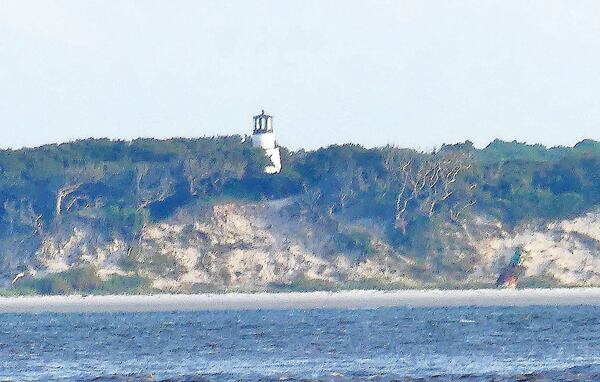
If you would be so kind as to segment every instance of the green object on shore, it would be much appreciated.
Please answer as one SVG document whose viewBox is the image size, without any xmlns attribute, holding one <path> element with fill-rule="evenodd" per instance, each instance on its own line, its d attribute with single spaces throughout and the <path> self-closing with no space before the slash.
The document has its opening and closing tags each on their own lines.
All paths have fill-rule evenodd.
<svg viewBox="0 0 600 382">
<path fill-rule="evenodd" d="M 511 266 L 516 267 L 520 265 L 522 258 L 522 252 L 520 249 L 516 249 L 511 259 L 510 264 Z"/>
</svg>

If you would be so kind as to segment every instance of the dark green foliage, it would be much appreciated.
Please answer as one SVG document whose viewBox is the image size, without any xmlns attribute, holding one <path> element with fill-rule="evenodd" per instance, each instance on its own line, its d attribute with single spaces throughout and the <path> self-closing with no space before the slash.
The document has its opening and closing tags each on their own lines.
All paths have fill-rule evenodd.
<svg viewBox="0 0 600 382">
<path fill-rule="evenodd" d="M 158 254 L 154 254 L 154 255 L 145 260 L 145 266 L 152 271 L 157 274 L 169 277 L 175 278 L 184 273 L 185 269 L 177 262 L 175 258 L 167 255 Z"/>
<path fill-rule="evenodd" d="M 559 160 L 549 160 L 542 162 L 524 159 L 505 161 L 484 166 L 484 175 L 482 179 L 482 194 L 478 195 L 483 207 L 488 211 L 493 211 L 509 223 L 515 224 L 523 220 L 534 218 L 562 218 L 581 213 L 600 203 L 600 150 L 594 153 L 587 151 L 583 154 L 575 149 L 571 149 Z"/>
<path fill-rule="evenodd" d="M 350 232 L 342 232 L 336 235 L 336 243 L 339 248 L 346 253 L 351 254 L 355 253 L 358 257 L 354 260 L 360 260 L 371 255 L 375 254 L 376 251 L 371 240 L 371 238 L 368 234 L 363 232 L 352 231 Z"/>
<path fill-rule="evenodd" d="M 289 284 L 271 284 L 269 289 L 279 292 L 295 292 L 318 291 L 332 291 L 339 290 L 340 286 L 335 283 L 323 280 L 304 278 L 306 277 L 300 277 L 293 282 Z"/>
<path fill-rule="evenodd" d="M 101 293 L 110 294 L 138 294 L 151 292 L 150 283 L 146 278 L 137 275 L 131 276 L 115 275 L 101 282 L 96 291 Z"/>
<path fill-rule="evenodd" d="M 144 277 L 137 275 L 124 276 L 118 275 L 114 275 L 105 280 L 100 279 L 95 268 L 90 266 L 86 266 L 71 269 L 67 271 L 49 275 L 44 277 L 27 279 L 18 282 L 16 286 L 12 288 L 4 290 L 4 295 L 23 295 L 30 294 L 53 295 L 84 294 L 90 293 L 113 294 L 117 294 L 130 293 L 131 294 L 152 292 L 149 281 Z"/>
<path fill-rule="evenodd" d="M 139 267 L 139 263 L 136 259 L 129 255 L 128 256 L 124 256 L 119 259 L 118 261 L 118 265 L 123 271 L 128 272 L 137 271 Z"/>
<path fill-rule="evenodd" d="M 485 164 L 497 163 L 509 160 L 520 160 L 540 162 L 559 160 L 565 156 L 569 155 L 573 150 L 565 147 L 559 147 L 547 148 L 541 144 L 529 145 L 525 143 L 515 141 L 507 142 L 496 139 L 482 150 L 477 151 L 478 159 Z"/>
<path fill-rule="evenodd" d="M 44 295 L 52 295 L 57 294 L 62 295 L 71 294 L 77 292 L 91 292 L 98 289 L 102 282 L 98 276 L 95 268 L 90 266 L 85 266 L 54 274 L 39 278 L 23 280 L 16 285 L 21 289 L 34 290 L 36 293 Z"/>
<path fill-rule="evenodd" d="M 556 219 L 582 213 L 600 204 L 600 142 L 584 141 L 572 148 L 562 147 L 548 149 L 543 146 L 496 140 L 480 151 L 469 142 L 444 146 L 432 154 L 391 147 L 369 149 L 356 145 L 336 145 L 310 152 L 282 150 L 283 172 L 274 176 L 265 175 L 262 170 L 267 162 L 263 154 L 239 136 L 213 138 L 156 140 L 140 139 L 129 142 L 103 139 L 85 140 L 30 149 L 0 151 L 0 238 L 17 234 L 42 236 L 47 227 L 58 225 L 66 218 L 88 219 L 97 227 L 104 227 L 107 235 L 116 232 L 132 240 L 146 223 L 170 218 L 180 209 L 198 202 L 207 203 L 217 200 L 253 201 L 294 196 L 298 207 L 307 216 L 327 223 L 341 248 L 369 256 L 374 251 L 368 239 L 358 234 L 336 233 L 338 221 L 368 219 L 382 227 L 391 243 L 422 254 L 438 250 L 449 243 L 438 234 L 448 226 L 468 219 L 470 213 L 488 214 L 512 226 L 531 219 Z M 430 168 L 435 173 L 437 166 L 452 166 L 460 162 L 461 169 L 445 189 L 438 184 L 425 187 L 407 202 L 403 216 L 398 215 L 398 197 L 407 174 L 417 179 Z M 67 278 L 78 275 L 62 275 L 60 279 L 41 280 L 35 288 L 43 291 L 76 289 Z M 156 259 L 157 267 L 166 266 L 167 259 Z"/>
<path fill-rule="evenodd" d="M 12 287 L 8 288 L 0 288 L 0 297 L 13 297 L 24 296 L 33 295 L 37 293 L 38 292 L 34 289 L 29 287 Z"/>
<path fill-rule="evenodd" d="M 48 295 L 65 295 L 70 294 L 74 291 L 65 279 L 57 275 L 49 276 L 24 282 L 22 287 L 34 290 L 37 294 Z"/>
<path fill-rule="evenodd" d="M 285 196 L 290 190 L 299 191 L 298 181 L 268 177 L 262 173 L 266 161 L 261 151 L 253 148 L 249 142 L 241 143 L 241 136 L 193 139 L 173 139 L 165 141 L 141 139 L 130 142 L 105 140 L 84 140 L 58 145 L 49 145 L 33 149 L 0 151 L 0 233 L 29 232 L 37 226 L 58 222 L 63 215 L 74 215 L 95 220 L 109 228 L 126 234 L 133 234 L 149 219 L 159 220 L 169 217 L 179 208 L 197 199 L 206 199 L 230 194 L 251 199 Z"/>
<path fill-rule="evenodd" d="M 96 289 L 101 284 L 101 280 L 97 274 L 97 271 L 94 267 L 88 266 L 84 267 L 74 268 L 59 274 L 70 286 L 73 289 L 80 291 L 90 291 Z"/>
<path fill-rule="evenodd" d="M 566 286 L 563 284 L 561 282 L 549 276 L 530 276 L 528 277 L 524 277 L 520 278 L 518 286 L 520 289 L 537 288 L 556 288 L 560 287 L 564 288 Z"/>
</svg>

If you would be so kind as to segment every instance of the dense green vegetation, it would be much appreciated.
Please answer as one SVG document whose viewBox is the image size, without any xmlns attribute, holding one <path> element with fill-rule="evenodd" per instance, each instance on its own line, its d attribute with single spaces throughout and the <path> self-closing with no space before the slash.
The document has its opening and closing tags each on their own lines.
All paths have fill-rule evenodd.
<svg viewBox="0 0 600 382">
<path fill-rule="evenodd" d="M 436 234 L 442 225 L 458 224 L 474 213 L 490 215 L 512 226 L 533 219 L 566 218 L 593 208 L 600 203 L 600 143 L 587 140 L 573 147 L 546 148 L 540 145 L 495 141 L 483 149 L 476 149 L 470 142 L 444 146 L 431 154 L 389 146 L 369 150 L 357 145 L 332 146 L 314 151 L 282 152 L 284 170 L 280 175 L 268 176 L 261 172 L 266 162 L 261 152 L 239 136 L 210 138 L 158 140 L 142 139 L 129 142 L 104 139 L 86 140 L 22 150 L 0 151 L 0 240 L 7 241 L 19 235 L 43 236 L 45 231 L 60 224 L 65 217 L 84 220 L 109 232 L 117 232 L 124 237 L 133 238 L 146 223 L 170 218 L 180 207 L 199 202 L 210 203 L 219 199 L 261 200 L 294 196 L 297 200 L 296 207 L 313 218 L 331 225 L 339 246 L 368 256 L 374 252 L 369 237 L 359 232 L 336 231 L 336 224 L 343 220 L 371 219 L 384 228 L 390 243 L 416 253 L 425 248 L 431 251 L 448 245 Z M 41 293 L 66 293 L 71 290 L 92 291 L 142 290 L 147 287 L 144 279 L 133 277 L 99 281 L 89 270 L 78 269 L 69 272 L 35 280 L 20 286 Z M 134 269 L 136 264 L 121 264 L 123 269 Z"/>
<path fill-rule="evenodd" d="M 95 268 L 91 266 L 85 266 L 71 269 L 67 271 L 52 274 L 38 278 L 30 278 L 19 282 L 18 286 L 8 289 L 0 289 L 0 296 L 5 295 L 26 295 L 30 294 L 51 295 L 66 295 L 74 293 L 115 294 L 139 294 L 152 292 L 150 285 L 149 280 L 137 275 L 129 276 L 114 275 L 105 280 L 101 280 Z"/>
<path fill-rule="evenodd" d="M 284 172 L 275 176 L 264 175 L 261 170 L 265 163 L 261 153 L 237 136 L 219 138 L 158 140 L 142 139 L 133 141 L 87 140 L 0 153 L 0 234 L 7 235 L 15 232 L 36 230 L 57 222 L 65 215 L 78 216 L 127 234 L 135 233 L 145 222 L 166 219 L 180 207 L 197 200 L 224 198 L 254 200 L 299 196 L 306 207 L 321 216 L 374 217 L 398 231 L 398 195 L 407 182 L 401 202 L 410 198 L 402 217 L 403 232 L 410 232 L 411 226 L 426 227 L 437 217 L 447 218 L 468 203 L 467 209 L 494 215 L 511 224 L 517 224 L 524 219 L 565 217 L 589 209 L 600 202 L 600 143 L 585 140 L 573 148 L 560 147 L 548 149 L 540 145 L 531 146 L 520 143 L 495 141 L 482 150 L 475 149 L 470 142 L 443 147 L 433 154 L 389 147 L 366 149 L 357 145 L 332 146 L 311 152 L 283 152 Z M 436 171 L 439 175 L 437 190 L 429 186 Z M 411 195 L 414 184 L 423 181 L 424 189 Z"/>
<path fill-rule="evenodd" d="M 271 197 L 277 196 L 277 187 L 271 179 L 262 175 L 261 170 L 265 160 L 253 150 L 249 144 L 240 144 L 240 137 L 191 140 L 175 139 L 163 142 L 149 139 L 130 142 L 103 140 L 88 140 L 24 150 L 0 152 L 0 212 L 2 219 L 0 228 L 5 232 L 36 229 L 57 221 L 63 214 L 76 214 L 88 219 L 93 219 L 113 229 L 128 231 L 139 229 L 145 220 L 166 218 L 179 207 L 196 198 L 205 198 L 221 195 L 230 195 L 257 198 L 265 195 Z"/>
<path fill-rule="evenodd" d="M 443 222 L 457 222 L 469 213 L 476 212 L 498 218 L 510 226 L 534 219 L 549 219 L 569 217 L 593 208 L 600 203 L 600 145 L 593 141 L 585 141 L 572 148 L 561 147 L 547 149 L 540 145 L 531 146 L 516 142 L 495 141 L 483 149 L 475 149 L 471 143 L 444 146 L 434 153 L 421 153 L 410 150 L 387 147 L 368 150 L 356 145 L 334 146 L 309 153 L 297 154 L 289 164 L 303 181 L 304 198 L 309 206 L 323 214 L 373 218 L 389 227 L 390 237 L 402 245 L 415 248 L 435 245 L 435 231 Z"/>
</svg>

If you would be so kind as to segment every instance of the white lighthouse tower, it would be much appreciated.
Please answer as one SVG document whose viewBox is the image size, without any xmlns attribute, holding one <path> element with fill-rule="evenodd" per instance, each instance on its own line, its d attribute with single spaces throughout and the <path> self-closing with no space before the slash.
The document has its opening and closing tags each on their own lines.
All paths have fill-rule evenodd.
<svg viewBox="0 0 600 382">
<path fill-rule="evenodd" d="M 272 122 L 272 116 L 264 114 L 266 113 L 262 110 L 261 114 L 253 117 L 254 127 L 252 138 L 253 147 L 260 147 L 265 151 L 265 155 L 270 159 L 271 164 L 265 167 L 265 172 L 269 174 L 275 174 L 281 172 L 281 161 L 280 152 L 273 129 Z"/>
</svg>

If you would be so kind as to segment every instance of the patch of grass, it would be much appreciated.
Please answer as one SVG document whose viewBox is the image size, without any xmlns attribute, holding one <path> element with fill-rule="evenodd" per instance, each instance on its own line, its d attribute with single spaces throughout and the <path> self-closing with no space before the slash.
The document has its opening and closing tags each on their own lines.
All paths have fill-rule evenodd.
<svg viewBox="0 0 600 382">
<path fill-rule="evenodd" d="M 536 288 L 555 288 L 561 286 L 560 282 L 554 278 L 550 276 L 530 276 L 528 277 L 524 277 L 519 279 L 518 286 L 519 289 Z"/>
<path fill-rule="evenodd" d="M 308 278 L 304 277 L 300 277 L 289 284 L 271 284 L 269 288 L 276 292 L 299 292 L 322 291 L 336 291 L 340 289 L 339 285 L 335 283 L 323 280 L 313 279 Z"/>
<path fill-rule="evenodd" d="M 155 254 L 147 259 L 144 263 L 147 268 L 153 272 L 159 275 L 167 277 L 175 278 L 185 272 L 185 268 L 179 264 L 175 257 L 161 254 Z"/>
<path fill-rule="evenodd" d="M 497 289 L 495 283 L 487 282 L 469 282 L 465 283 L 457 282 L 449 282 L 447 283 L 435 283 L 430 286 L 426 286 L 420 289 L 429 289 L 452 290 L 467 290 L 490 289 Z"/>
<path fill-rule="evenodd" d="M 102 281 L 98 275 L 96 267 L 91 266 L 84 266 L 82 267 L 74 268 L 58 274 L 57 276 L 62 277 L 71 289 L 86 292 L 90 292 L 96 289 L 100 286 Z"/>
<path fill-rule="evenodd" d="M 151 288 L 149 279 L 137 275 L 129 276 L 115 275 L 105 280 L 101 280 L 93 268 L 79 268 L 35 279 L 29 279 L 19 282 L 18 285 L 12 288 L 0 289 L 0 296 L 43 295 L 65 295 L 77 293 L 92 294 L 150 294 L 156 291 Z"/>
<path fill-rule="evenodd" d="M 365 279 L 348 281 L 342 284 L 341 289 L 348 290 L 394 290 L 413 289 L 415 288 L 405 283 L 399 282 L 393 282 L 386 280 L 382 280 L 374 278 Z"/>
<path fill-rule="evenodd" d="M 119 268 L 126 272 L 133 272 L 138 270 L 140 263 L 135 258 L 130 255 L 125 255 L 127 256 L 122 256 L 117 262 L 117 266 L 118 264 Z"/>
<path fill-rule="evenodd" d="M 108 294 L 149 294 L 155 292 L 151 287 L 151 283 L 147 278 L 137 275 L 128 276 L 118 275 L 114 275 L 109 278 L 101 282 L 97 289 L 93 291 L 93 293 Z"/>
<path fill-rule="evenodd" d="M 9 288 L 0 288 L 0 297 L 11 297 L 28 296 L 37 294 L 37 291 L 35 289 L 26 287 L 11 287 Z"/>
<path fill-rule="evenodd" d="M 70 283 L 64 278 L 62 274 L 53 274 L 45 277 L 25 280 L 19 283 L 18 288 L 21 288 L 33 290 L 38 294 L 45 295 L 62 295 L 71 294 L 74 290 Z"/>
<path fill-rule="evenodd" d="M 226 290 L 224 289 L 226 288 L 218 286 L 210 284 L 200 283 L 194 283 L 190 288 L 189 292 L 194 294 L 209 293 L 222 293 Z"/>
<path fill-rule="evenodd" d="M 337 234 L 335 238 L 336 243 L 338 247 L 342 250 L 351 252 L 355 252 L 359 254 L 359 258 L 370 256 L 375 254 L 376 250 L 372 242 L 371 237 L 367 233 L 355 231 L 348 232 L 342 232 Z"/>
</svg>

